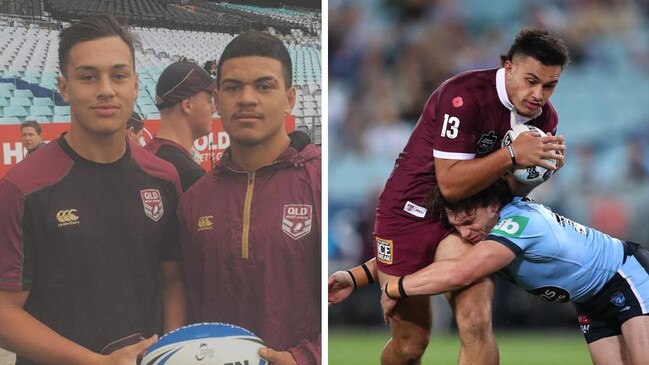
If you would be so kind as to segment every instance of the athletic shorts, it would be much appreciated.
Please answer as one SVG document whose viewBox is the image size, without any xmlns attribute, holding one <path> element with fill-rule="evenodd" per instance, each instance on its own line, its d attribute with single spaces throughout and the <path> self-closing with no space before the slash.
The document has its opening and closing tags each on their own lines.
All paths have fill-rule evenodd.
<svg viewBox="0 0 649 365">
<path fill-rule="evenodd" d="M 427 266 L 433 262 L 436 249 L 440 241 L 450 233 L 454 231 L 453 227 L 441 221 L 431 220 L 414 220 L 388 213 L 384 213 L 379 208 L 375 222 L 375 228 L 373 240 L 374 244 L 374 249 L 378 270 L 386 274 L 394 276 L 402 276 L 413 273 Z"/>
<path fill-rule="evenodd" d="M 602 290 L 587 302 L 574 304 L 577 311 L 578 321 L 587 343 L 591 343 L 603 338 L 621 335 L 621 327 L 623 323 L 634 317 L 647 315 L 649 307 L 649 250 L 639 249 L 631 256 L 627 256 L 625 262 L 611 280 L 606 284 Z"/>
</svg>

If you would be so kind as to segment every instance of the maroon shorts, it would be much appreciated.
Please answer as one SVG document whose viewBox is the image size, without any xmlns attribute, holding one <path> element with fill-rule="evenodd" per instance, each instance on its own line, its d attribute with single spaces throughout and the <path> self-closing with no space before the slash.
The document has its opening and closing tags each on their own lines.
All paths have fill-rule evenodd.
<svg viewBox="0 0 649 365">
<path fill-rule="evenodd" d="M 374 242 L 374 250 L 378 269 L 383 273 L 394 276 L 401 276 L 413 273 L 427 266 L 433 262 L 436 249 L 440 241 L 453 231 L 453 227 L 439 220 L 415 220 L 389 213 L 383 213 L 380 208 L 375 221 Z"/>
</svg>

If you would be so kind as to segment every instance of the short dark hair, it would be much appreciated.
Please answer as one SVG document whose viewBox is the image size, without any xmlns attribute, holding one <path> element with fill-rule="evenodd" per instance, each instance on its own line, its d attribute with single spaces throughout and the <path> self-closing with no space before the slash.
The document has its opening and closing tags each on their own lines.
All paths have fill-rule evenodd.
<svg viewBox="0 0 649 365">
<path fill-rule="evenodd" d="M 127 44 L 130 50 L 134 67 L 135 65 L 135 58 L 134 45 L 135 39 L 133 35 L 112 16 L 104 14 L 86 18 L 61 31 L 58 53 L 60 70 L 62 75 L 66 77 L 66 70 L 70 49 L 75 45 L 82 42 L 94 40 L 107 37 L 118 36 Z"/>
<path fill-rule="evenodd" d="M 292 87 L 292 63 L 289 52 L 281 40 L 271 35 L 264 33 L 255 31 L 251 31 L 242 33 L 231 41 L 225 48 L 219 60 L 217 67 L 217 85 L 220 87 L 222 64 L 229 59 L 250 56 L 258 56 L 271 58 L 281 62 L 286 89 Z"/>
<path fill-rule="evenodd" d="M 499 202 L 501 207 L 511 202 L 513 198 L 506 180 L 502 178 L 480 192 L 469 197 L 460 200 L 456 202 L 451 202 L 445 199 L 438 186 L 435 186 L 430 201 L 429 206 L 432 210 L 433 215 L 442 219 L 443 221 L 448 222 L 447 214 L 447 210 L 453 213 L 467 212 L 471 213 L 480 207 L 485 207 L 494 202 Z"/>
<path fill-rule="evenodd" d="M 501 63 L 503 64 L 507 61 L 511 61 L 517 55 L 522 55 L 529 56 L 539 61 L 546 66 L 559 66 L 563 67 L 570 62 L 568 49 L 564 42 L 547 30 L 534 28 L 523 28 L 517 35 L 507 54 L 501 55 Z"/>
<path fill-rule="evenodd" d="M 23 128 L 30 127 L 34 128 L 37 134 L 40 135 L 42 134 L 42 128 L 40 124 L 37 121 L 33 120 L 27 120 L 21 124 L 20 130 L 22 131 Z"/>
</svg>

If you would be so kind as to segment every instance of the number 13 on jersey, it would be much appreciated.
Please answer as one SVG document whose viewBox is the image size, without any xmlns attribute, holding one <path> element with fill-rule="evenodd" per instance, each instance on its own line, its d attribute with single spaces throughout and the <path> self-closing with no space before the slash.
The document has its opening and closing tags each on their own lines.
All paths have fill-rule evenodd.
<svg viewBox="0 0 649 365">
<path fill-rule="evenodd" d="M 453 116 L 449 116 L 449 114 L 444 114 L 444 120 L 441 132 L 441 137 L 447 137 L 451 139 L 456 138 L 458 134 L 458 130 L 460 122 L 459 118 Z"/>
</svg>

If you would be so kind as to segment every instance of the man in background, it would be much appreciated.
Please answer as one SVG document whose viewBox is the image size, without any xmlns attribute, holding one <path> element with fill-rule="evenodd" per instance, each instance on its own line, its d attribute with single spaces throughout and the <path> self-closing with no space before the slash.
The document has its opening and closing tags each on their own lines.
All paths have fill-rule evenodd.
<svg viewBox="0 0 649 365">
<path fill-rule="evenodd" d="M 321 363 L 321 279 L 321 149 L 310 143 L 308 136 L 300 131 L 287 134 L 283 118 L 291 112 L 296 100 L 296 91 L 292 84 L 292 66 L 289 53 L 281 40 L 263 33 L 251 32 L 239 35 L 226 46 L 218 64 L 216 105 L 231 143 L 218 164 L 183 195 L 179 209 L 183 255 L 191 322 L 216 321 L 228 322 L 247 328 L 263 339 L 269 348 L 260 350 L 260 355 L 276 365 Z"/>
<path fill-rule="evenodd" d="M 38 122 L 33 120 L 29 120 L 22 123 L 20 129 L 23 146 L 27 151 L 27 155 L 35 151 L 46 144 L 46 143 L 42 141 L 42 128 Z"/>
<path fill-rule="evenodd" d="M 160 124 L 157 134 L 144 148 L 174 165 L 180 177 L 184 192 L 204 175 L 205 171 L 199 164 L 200 156 L 192 147 L 195 140 L 210 133 L 215 109 L 213 95 L 216 85 L 215 81 L 202 67 L 190 62 L 177 62 L 168 66 L 161 74 L 156 87 L 156 105 L 160 112 Z"/>
<path fill-rule="evenodd" d="M 128 140 L 139 145 L 140 143 L 143 132 L 144 124 L 142 116 L 138 113 L 134 111 L 129 118 L 126 123 L 127 135 Z"/>
</svg>

